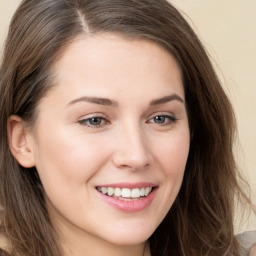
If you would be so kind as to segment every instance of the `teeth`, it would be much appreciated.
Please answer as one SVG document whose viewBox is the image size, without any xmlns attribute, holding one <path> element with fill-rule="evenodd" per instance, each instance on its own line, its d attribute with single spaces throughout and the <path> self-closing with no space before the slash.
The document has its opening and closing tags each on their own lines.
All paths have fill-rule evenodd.
<svg viewBox="0 0 256 256">
<path fill-rule="evenodd" d="M 132 191 L 131 190 L 127 188 L 123 188 L 122 191 L 122 197 L 126 198 L 130 198 L 131 196 Z"/>
<path fill-rule="evenodd" d="M 120 197 L 122 194 L 122 190 L 120 188 L 116 188 L 114 194 L 116 197 Z"/>
<path fill-rule="evenodd" d="M 100 191 L 104 194 L 107 194 L 108 190 L 108 188 L 104 187 L 102 187 L 102 191 Z"/>
<path fill-rule="evenodd" d="M 140 189 L 136 188 L 138 189 L 133 189 L 132 192 L 131 197 L 134 198 L 139 198 L 140 196 Z"/>
<path fill-rule="evenodd" d="M 148 187 L 145 189 L 145 196 L 146 196 L 151 192 L 152 188 Z"/>
<path fill-rule="evenodd" d="M 114 193 L 114 189 L 110 187 L 108 187 L 108 193 L 107 191 L 108 196 L 112 196 Z"/>
<path fill-rule="evenodd" d="M 152 191 L 152 187 L 138 188 L 131 189 L 127 188 L 121 188 L 103 187 L 97 187 L 97 190 L 104 194 L 109 196 L 120 197 L 128 200 L 131 198 L 137 198 L 144 197 L 148 196 L 151 191 Z"/>
<path fill-rule="evenodd" d="M 145 196 L 149 196 L 147 195 L 152 191 L 152 187 L 147 187 L 145 190 Z"/>
<path fill-rule="evenodd" d="M 145 189 L 143 188 L 141 189 L 140 190 L 140 196 L 145 196 Z"/>
</svg>

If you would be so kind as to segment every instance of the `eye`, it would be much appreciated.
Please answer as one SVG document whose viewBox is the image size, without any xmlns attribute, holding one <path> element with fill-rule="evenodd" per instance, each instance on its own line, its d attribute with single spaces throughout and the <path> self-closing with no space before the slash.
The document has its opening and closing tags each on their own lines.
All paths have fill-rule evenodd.
<svg viewBox="0 0 256 256">
<path fill-rule="evenodd" d="M 148 121 L 151 123 L 153 123 L 161 125 L 166 125 L 175 123 L 177 120 L 178 119 L 173 116 L 169 115 L 158 115 L 156 116 L 155 116 Z"/>
<path fill-rule="evenodd" d="M 93 116 L 95 117 L 86 118 L 88 119 L 79 120 L 79 123 L 84 126 L 95 128 L 97 128 L 102 127 L 108 123 L 108 121 L 104 118 L 100 116 Z"/>
</svg>

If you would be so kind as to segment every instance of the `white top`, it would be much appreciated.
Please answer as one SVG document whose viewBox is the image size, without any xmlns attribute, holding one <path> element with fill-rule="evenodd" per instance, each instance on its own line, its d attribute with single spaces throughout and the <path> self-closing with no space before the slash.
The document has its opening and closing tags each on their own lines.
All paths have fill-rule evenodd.
<svg viewBox="0 0 256 256">
<path fill-rule="evenodd" d="M 240 245 L 242 249 L 241 256 L 252 256 L 256 256 L 256 252 L 255 251 L 251 254 L 249 255 L 249 252 L 253 245 L 256 245 L 256 231 L 248 231 L 237 235 L 237 237 L 239 241 Z"/>
</svg>

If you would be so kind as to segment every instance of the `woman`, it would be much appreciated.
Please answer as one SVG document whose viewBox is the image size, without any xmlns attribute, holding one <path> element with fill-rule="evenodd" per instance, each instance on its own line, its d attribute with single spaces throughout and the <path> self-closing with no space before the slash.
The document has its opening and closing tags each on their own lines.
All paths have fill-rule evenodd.
<svg viewBox="0 0 256 256">
<path fill-rule="evenodd" d="M 1 212 L 1 232 L 7 243 L 6 253 L 13 255 L 39 256 L 74 255 L 187 255 L 240 255 L 240 249 L 233 230 L 233 201 L 234 195 L 246 198 L 238 184 L 236 169 L 232 148 L 235 126 L 233 110 L 221 86 L 202 45 L 187 23 L 174 7 L 164 0 L 145 0 L 141 1 L 121 0 L 24 0 L 13 17 L 6 43 L 1 69 L 0 93 L 2 97 L 0 105 L 1 113 L 0 201 L 3 208 Z"/>
</svg>

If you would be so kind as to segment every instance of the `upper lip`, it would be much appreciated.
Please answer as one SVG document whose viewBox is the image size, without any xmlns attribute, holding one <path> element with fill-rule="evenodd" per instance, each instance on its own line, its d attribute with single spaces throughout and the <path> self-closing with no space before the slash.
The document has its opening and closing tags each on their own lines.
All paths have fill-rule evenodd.
<svg viewBox="0 0 256 256">
<path fill-rule="evenodd" d="M 148 182 L 140 182 L 136 183 L 120 183 L 108 184 L 104 184 L 96 186 L 97 187 L 104 187 L 121 188 L 127 188 L 131 189 L 138 188 L 155 187 L 157 187 L 157 184 L 156 183 Z"/>
</svg>

